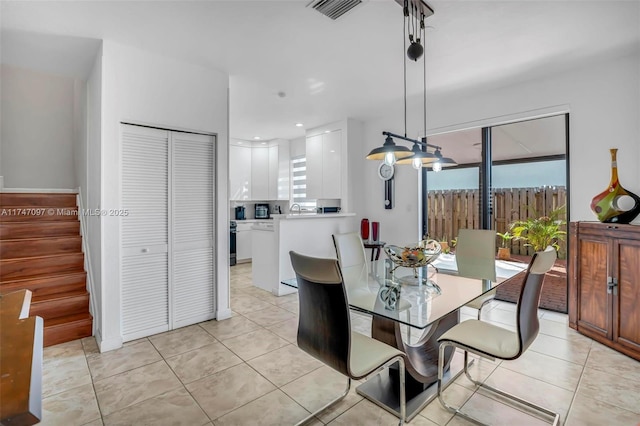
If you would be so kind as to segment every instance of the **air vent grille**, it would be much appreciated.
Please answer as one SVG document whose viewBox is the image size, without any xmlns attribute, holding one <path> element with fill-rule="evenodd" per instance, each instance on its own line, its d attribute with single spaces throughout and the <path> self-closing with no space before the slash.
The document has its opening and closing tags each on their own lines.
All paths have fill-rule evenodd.
<svg viewBox="0 0 640 426">
<path fill-rule="evenodd" d="M 362 3 L 362 0 L 314 0 L 307 6 L 311 6 L 314 9 L 333 20 L 335 20 L 343 15 L 358 5 Z"/>
</svg>

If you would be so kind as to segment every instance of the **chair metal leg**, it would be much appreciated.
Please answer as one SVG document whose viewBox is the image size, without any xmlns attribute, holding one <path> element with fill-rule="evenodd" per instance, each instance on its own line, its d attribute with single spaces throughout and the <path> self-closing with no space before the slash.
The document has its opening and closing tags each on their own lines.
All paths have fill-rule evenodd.
<svg viewBox="0 0 640 426">
<path fill-rule="evenodd" d="M 351 377 L 347 377 L 347 386 L 343 394 L 342 394 L 335 399 L 326 404 L 322 407 L 311 414 L 296 424 L 296 426 L 302 425 L 304 424 L 322 412 L 326 409 L 345 398 L 348 394 L 350 390 L 351 384 Z"/>
<path fill-rule="evenodd" d="M 489 298 L 491 299 L 486 300 L 483 302 L 478 310 L 477 320 L 481 320 L 481 316 L 482 310 L 485 305 L 489 303 L 493 300 L 493 298 Z"/>
<path fill-rule="evenodd" d="M 552 425 L 557 426 L 559 423 L 560 415 L 551 410 L 523 399 L 514 395 L 500 390 L 484 383 L 478 381 L 472 378 L 468 370 L 468 348 L 461 347 L 464 351 L 464 371 L 467 378 L 473 382 L 477 386 L 498 394 L 504 397 L 515 401 L 523 405 L 536 410 L 544 414 L 553 418 Z M 437 386 L 437 392 L 438 398 L 442 406 L 449 411 L 466 419 L 475 424 L 484 425 L 482 422 L 460 411 L 460 409 L 449 405 L 444 401 L 443 394 L 444 391 L 452 381 L 443 387 L 443 367 L 444 351 L 447 346 L 452 346 L 457 347 L 457 345 L 452 345 L 446 342 L 440 344 L 439 349 L 438 379 Z"/>
<path fill-rule="evenodd" d="M 400 378 L 399 382 L 400 390 L 400 420 L 399 425 L 402 426 L 404 423 L 406 416 L 406 405 L 405 382 L 405 364 L 404 360 L 401 356 L 399 359 L 399 368 Z"/>
</svg>

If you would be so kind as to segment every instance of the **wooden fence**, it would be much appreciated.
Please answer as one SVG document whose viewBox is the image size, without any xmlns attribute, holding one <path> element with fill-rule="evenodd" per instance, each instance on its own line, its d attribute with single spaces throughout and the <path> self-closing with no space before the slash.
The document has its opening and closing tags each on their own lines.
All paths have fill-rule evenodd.
<svg viewBox="0 0 640 426">
<path fill-rule="evenodd" d="M 478 190 L 439 190 L 437 191 L 428 191 L 428 221 L 429 237 L 439 240 L 451 242 L 457 235 L 459 229 L 469 228 L 474 229 L 480 228 L 480 194 Z M 553 210 L 566 204 L 566 187 L 542 187 L 535 188 L 494 189 L 492 195 L 494 229 L 498 232 L 503 233 L 508 230 L 511 223 L 517 220 L 525 220 L 531 217 L 539 217 L 547 215 Z M 509 245 L 513 254 L 532 255 L 533 249 L 524 246 L 525 242 L 512 240 Z M 566 258 L 566 240 L 560 243 L 559 258 Z M 566 232 L 566 225 L 562 228 Z"/>
</svg>

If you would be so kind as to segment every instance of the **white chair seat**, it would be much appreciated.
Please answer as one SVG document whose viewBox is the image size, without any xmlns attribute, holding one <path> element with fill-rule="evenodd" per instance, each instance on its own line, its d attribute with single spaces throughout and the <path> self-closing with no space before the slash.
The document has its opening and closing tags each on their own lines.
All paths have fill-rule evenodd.
<svg viewBox="0 0 640 426">
<path fill-rule="evenodd" d="M 359 333 L 355 332 L 351 332 L 350 370 L 356 379 L 364 377 L 382 366 L 394 357 L 404 355 L 402 352 L 386 344 Z"/>
<path fill-rule="evenodd" d="M 463 345 L 484 353 L 490 356 L 502 359 L 509 359 L 515 357 L 519 352 L 519 339 L 517 333 L 511 331 L 495 325 L 477 320 L 467 320 L 453 327 L 442 335 L 438 340 L 441 341 L 449 341 Z"/>
</svg>

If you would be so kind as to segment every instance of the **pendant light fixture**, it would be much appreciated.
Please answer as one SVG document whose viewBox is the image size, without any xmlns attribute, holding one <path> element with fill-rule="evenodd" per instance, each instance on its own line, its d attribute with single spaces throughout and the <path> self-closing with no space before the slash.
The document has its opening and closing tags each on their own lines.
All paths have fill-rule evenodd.
<svg viewBox="0 0 640 426">
<path fill-rule="evenodd" d="M 410 164 L 418 171 L 424 166 L 432 166 L 433 171 L 438 171 L 442 168 L 458 164 L 450 158 L 444 158 L 440 152 L 441 147 L 428 144 L 425 137 L 420 140 L 407 138 L 407 84 L 406 79 L 407 73 L 406 66 L 407 58 L 416 61 L 423 56 L 423 96 L 424 118 L 424 132 L 426 136 L 426 60 L 424 56 L 425 25 L 424 20 L 435 12 L 422 0 L 395 0 L 403 6 L 403 49 L 406 53 L 403 64 L 404 86 L 404 137 L 386 131 L 382 132 L 386 137 L 383 146 L 372 150 L 366 158 L 372 160 L 382 160 L 389 165 L 397 164 L 401 165 Z M 411 150 L 404 146 L 398 145 L 394 142 L 394 138 L 414 143 Z M 434 153 L 428 152 L 428 148 L 434 149 Z M 408 49 L 406 45 L 407 39 L 410 44 Z"/>
</svg>

